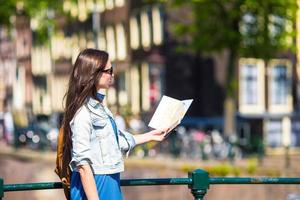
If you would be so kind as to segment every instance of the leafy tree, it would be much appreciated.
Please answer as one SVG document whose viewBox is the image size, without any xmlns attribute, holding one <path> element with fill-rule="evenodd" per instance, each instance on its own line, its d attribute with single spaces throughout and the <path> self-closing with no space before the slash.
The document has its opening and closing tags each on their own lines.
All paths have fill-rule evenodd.
<svg viewBox="0 0 300 200">
<path fill-rule="evenodd" d="M 38 25 L 34 31 L 34 35 L 36 36 L 36 42 L 41 43 L 45 42 L 48 38 L 48 28 L 54 26 L 56 21 L 54 16 L 59 16 L 65 14 L 63 11 L 63 0 L 2 0 L 0 7 L 0 26 L 10 27 L 14 26 L 15 21 L 17 16 L 23 16 L 29 19 L 35 19 Z M 77 0 L 70 0 L 75 1 Z"/>
<path fill-rule="evenodd" d="M 172 0 L 174 6 L 187 6 L 191 12 L 184 17 L 191 21 L 188 23 L 176 23 L 174 27 L 175 34 L 181 38 L 185 35 L 188 39 L 184 41 L 184 47 L 189 49 L 197 53 L 214 52 L 223 50 L 227 50 L 229 54 L 229 60 L 227 68 L 226 83 L 226 97 L 234 97 L 236 88 L 235 69 L 237 65 L 237 61 L 240 56 L 256 57 L 260 58 L 267 59 L 285 50 L 294 50 L 295 29 L 294 31 L 295 24 L 297 4 L 296 0 L 265 0 L 261 1 L 255 0 L 191 0 L 187 1 L 183 0 Z"/>
</svg>

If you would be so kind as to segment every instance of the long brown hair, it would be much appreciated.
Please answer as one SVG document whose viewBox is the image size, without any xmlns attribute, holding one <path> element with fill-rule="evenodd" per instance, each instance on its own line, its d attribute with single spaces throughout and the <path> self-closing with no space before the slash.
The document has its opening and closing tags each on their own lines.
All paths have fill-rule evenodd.
<svg viewBox="0 0 300 200">
<path fill-rule="evenodd" d="M 105 67 L 109 57 L 107 52 L 99 50 L 93 49 L 86 49 L 79 53 L 72 70 L 69 81 L 68 89 L 65 95 L 66 99 L 66 103 L 63 122 L 64 138 L 64 142 L 68 150 L 72 149 L 71 137 L 72 135 L 69 123 L 73 118 L 78 109 L 84 104 L 87 97 L 91 97 L 96 98 L 96 94 L 97 90 L 96 86 L 99 79 L 102 73 L 101 72 Z"/>
</svg>

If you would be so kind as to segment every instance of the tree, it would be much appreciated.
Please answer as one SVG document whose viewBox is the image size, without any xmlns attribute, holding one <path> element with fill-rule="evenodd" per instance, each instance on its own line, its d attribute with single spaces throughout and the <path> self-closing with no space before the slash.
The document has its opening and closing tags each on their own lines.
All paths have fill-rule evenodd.
<svg viewBox="0 0 300 200">
<path fill-rule="evenodd" d="M 191 12 L 186 16 L 191 20 L 187 23 L 176 23 L 173 30 L 175 34 L 180 38 L 189 38 L 183 42 L 185 48 L 187 48 L 198 54 L 205 53 L 215 52 L 224 50 L 228 50 L 228 58 L 226 80 L 226 99 L 234 99 L 237 87 L 237 82 L 235 74 L 238 58 L 242 56 L 262 58 L 266 60 L 285 50 L 295 50 L 294 40 L 295 38 L 295 24 L 297 4 L 297 0 L 265 0 L 261 1 L 253 0 L 192 0 L 188 1 L 182 0 L 172 0 L 174 6 L 188 6 Z"/>
<path fill-rule="evenodd" d="M 1 3 L 0 8 L 0 26 L 8 27 L 9 28 L 15 26 L 15 21 L 17 16 L 24 16 L 30 19 L 35 19 L 38 25 L 34 31 L 36 38 L 37 42 L 45 42 L 48 38 L 48 30 L 49 26 L 53 26 L 55 24 L 54 15 L 60 15 L 65 14 L 63 11 L 63 0 L 38 0 L 40 1 L 32 0 L 6 0 Z M 72 0 L 70 1 L 76 1 Z"/>
</svg>

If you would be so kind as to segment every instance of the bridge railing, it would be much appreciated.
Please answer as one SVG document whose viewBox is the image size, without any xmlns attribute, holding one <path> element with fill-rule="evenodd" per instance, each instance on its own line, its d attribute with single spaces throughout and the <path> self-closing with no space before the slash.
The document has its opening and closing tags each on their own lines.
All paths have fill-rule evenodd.
<svg viewBox="0 0 300 200">
<path fill-rule="evenodd" d="M 208 190 L 210 185 L 217 184 L 300 184 L 300 178 L 276 177 L 261 177 L 257 178 L 245 177 L 209 177 L 208 172 L 200 169 L 196 170 L 188 173 L 188 178 L 172 178 L 150 179 L 121 179 L 121 186 L 136 186 L 175 185 L 187 185 L 193 195 L 195 200 L 203 200 L 205 195 Z M 2 200 L 5 192 L 19 191 L 32 190 L 57 189 L 62 189 L 62 183 L 58 182 L 27 183 L 21 184 L 4 184 L 2 179 L 0 179 L 0 199 Z"/>
</svg>

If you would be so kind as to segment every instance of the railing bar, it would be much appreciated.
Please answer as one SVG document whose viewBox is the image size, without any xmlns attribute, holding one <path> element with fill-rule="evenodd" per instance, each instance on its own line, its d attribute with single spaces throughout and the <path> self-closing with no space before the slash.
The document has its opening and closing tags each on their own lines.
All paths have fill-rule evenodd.
<svg viewBox="0 0 300 200">
<path fill-rule="evenodd" d="M 300 184 L 300 178 L 280 178 L 264 177 L 252 178 L 244 177 L 246 178 L 228 177 L 224 178 L 218 177 L 214 177 L 216 178 L 210 178 L 209 181 L 210 184 Z"/>
<path fill-rule="evenodd" d="M 187 185 L 192 183 L 192 180 L 189 178 L 165 178 L 161 179 L 125 179 L 121 180 L 121 186 L 137 186 L 156 185 Z M 4 192 L 15 191 L 32 190 L 53 189 L 57 189 L 62 188 L 62 183 L 58 182 L 45 182 L 43 183 L 36 183 L 16 184 L 8 184 L 4 185 Z"/>
<path fill-rule="evenodd" d="M 241 178 L 233 177 L 224 177 L 226 178 L 218 177 L 213 178 L 209 178 L 209 184 L 300 184 L 300 178 L 275 178 L 265 177 L 251 178 L 245 177 Z M 121 186 L 139 186 L 160 185 L 188 185 L 192 184 L 192 178 L 164 178 L 160 179 L 121 179 Z M 62 188 L 62 182 L 43 182 L 41 183 L 37 183 L 15 184 L 7 184 L 3 185 L 3 192 L 16 191 L 32 190 L 53 189 L 57 189 Z"/>
<path fill-rule="evenodd" d="M 161 179 L 125 179 L 121 180 L 121 186 L 139 186 L 156 185 L 188 185 L 192 183 L 192 180 L 189 178 L 165 178 Z"/>
<path fill-rule="evenodd" d="M 17 184 L 7 184 L 3 186 L 3 188 L 4 192 L 17 191 L 34 190 L 52 189 L 58 189 L 62 188 L 62 183 L 60 182 L 43 182 L 39 183 L 35 183 Z"/>
</svg>

